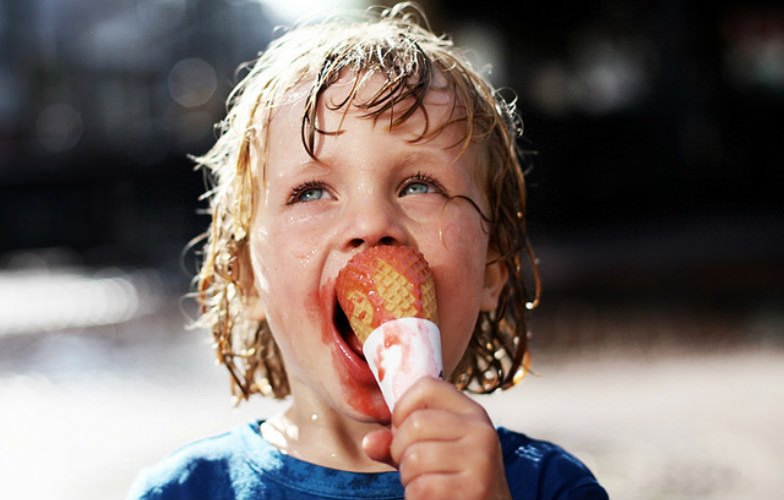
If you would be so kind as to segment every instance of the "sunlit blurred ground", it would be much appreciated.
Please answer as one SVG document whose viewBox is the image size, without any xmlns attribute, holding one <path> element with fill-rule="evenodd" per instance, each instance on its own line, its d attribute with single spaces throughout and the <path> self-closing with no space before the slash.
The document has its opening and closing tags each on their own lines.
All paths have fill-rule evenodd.
<svg viewBox="0 0 784 500">
<path fill-rule="evenodd" d="M 507 393 L 481 398 L 498 424 L 560 443 L 588 463 L 614 498 L 780 498 L 784 487 L 784 349 L 780 342 L 784 316 L 775 308 L 731 315 L 669 308 L 595 306 L 572 301 L 552 302 L 537 315 L 533 345 L 534 375 Z M 135 473 L 188 441 L 219 432 L 280 409 L 282 404 L 260 400 L 234 409 L 223 370 L 215 366 L 206 333 L 187 330 L 179 303 L 166 288 L 167 278 L 148 273 L 105 270 L 97 274 L 70 273 L 71 283 L 63 277 L 61 293 L 85 292 L 101 285 L 131 303 L 128 310 L 105 303 L 100 311 L 115 311 L 118 316 L 79 327 L 81 319 L 72 317 L 69 329 L 44 328 L 48 306 L 33 293 L 21 300 L 23 275 L 2 275 L 0 289 L 8 295 L 9 283 L 17 284 L 15 311 L 3 310 L 1 317 L 16 318 L 20 310 L 39 311 L 38 326 L 7 326 L 0 334 L 0 480 L 5 498 L 123 498 Z"/>
</svg>

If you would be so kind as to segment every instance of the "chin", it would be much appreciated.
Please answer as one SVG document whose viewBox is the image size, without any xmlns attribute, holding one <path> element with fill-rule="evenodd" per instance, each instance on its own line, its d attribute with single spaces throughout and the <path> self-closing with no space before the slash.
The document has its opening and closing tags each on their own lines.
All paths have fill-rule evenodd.
<svg viewBox="0 0 784 500">
<path fill-rule="evenodd" d="M 391 421 L 391 413 L 384 400 L 380 390 L 375 383 L 371 386 L 359 384 L 354 381 L 342 385 L 342 397 L 341 405 L 344 410 L 340 412 L 353 420 L 362 423 L 388 425 Z"/>
</svg>

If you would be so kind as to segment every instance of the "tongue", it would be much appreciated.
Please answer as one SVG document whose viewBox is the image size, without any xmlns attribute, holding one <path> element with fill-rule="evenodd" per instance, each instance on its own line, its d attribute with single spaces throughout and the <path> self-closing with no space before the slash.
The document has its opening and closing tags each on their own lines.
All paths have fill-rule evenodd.
<svg viewBox="0 0 784 500">
<path fill-rule="evenodd" d="M 362 344 L 354 332 L 349 323 L 348 319 L 340 306 L 338 305 L 335 310 L 335 323 L 338 330 L 350 349 L 352 349 L 360 358 L 364 359 L 365 357 L 362 348 Z"/>
<path fill-rule="evenodd" d="M 356 335 L 352 331 L 346 335 L 344 337 L 349 347 L 359 355 L 364 360 L 365 356 L 362 349 L 362 345 Z"/>
</svg>

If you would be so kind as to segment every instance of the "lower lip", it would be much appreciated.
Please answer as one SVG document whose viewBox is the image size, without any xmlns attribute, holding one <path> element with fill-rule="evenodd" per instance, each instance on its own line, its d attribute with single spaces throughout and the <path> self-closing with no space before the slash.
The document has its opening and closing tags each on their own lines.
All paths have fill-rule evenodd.
<svg viewBox="0 0 784 500">
<path fill-rule="evenodd" d="M 331 322 L 326 322 L 322 334 L 322 341 L 331 348 L 333 365 L 341 381 L 347 403 L 353 408 L 364 415 L 371 417 L 380 422 L 387 422 L 390 418 L 390 413 L 384 401 L 376 381 L 366 361 L 357 354 L 346 342 Z M 333 305 L 333 298 L 327 291 L 332 289 L 326 286 L 321 289 L 321 304 L 323 317 L 331 318 L 330 312 Z"/>
<path fill-rule="evenodd" d="M 375 379 L 366 361 L 358 356 L 356 352 L 352 350 L 341 336 L 338 334 L 333 337 L 333 358 L 336 362 L 344 367 L 350 377 L 361 383 L 376 385 Z"/>
<path fill-rule="evenodd" d="M 358 357 L 356 353 L 350 349 L 341 336 L 337 334 L 337 340 L 333 344 L 332 354 L 333 364 L 341 381 L 345 401 L 355 410 L 365 416 L 370 417 L 375 421 L 381 423 L 388 423 L 391 418 L 390 412 L 384 400 L 379 387 L 366 361 Z"/>
<path fill-rule="evenodd" d="M 349 376 L 358 382 L 375 386 L 376 384 L 374 377 L 366 361 L 356 352 L 350 346 L 331 322 L 325 320 L 322 335 L 322 341 L 331 348 L 333 361 L 339 371 Z M 332 318 L 331 312 L 334 302 L 330 293 L 331 287 L 326 285 L 321 288 L 319 300 L 321 310 L 322 318 Z"/>
</svg>

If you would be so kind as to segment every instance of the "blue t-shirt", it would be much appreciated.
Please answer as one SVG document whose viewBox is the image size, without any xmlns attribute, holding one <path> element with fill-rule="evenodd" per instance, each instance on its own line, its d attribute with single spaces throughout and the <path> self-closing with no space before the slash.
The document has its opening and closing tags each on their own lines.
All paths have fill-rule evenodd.
<svg viewBox="0 0 784 500">
<path fill-rule="evenodd" d="M 129 492 L 129 498 L 162 499 L 286 499 L 345 499 L 358 500 L 403 498 L 404 494 L 398 472 L 362 473 L 331 469 L 299 460 L 283 453 L 261 438 L 258 421 L 241 426 L 230 432 L 187 445 L 156 465 L 141 472 Z M 558 446 L 544 441 L 535 440 L 503 428 L 497 429 L 502 448 L 507 478 L 513 498 L 556 498 L 607 499 L 607 494 L 587 468 L 577 459 Z"/>
</svg>

